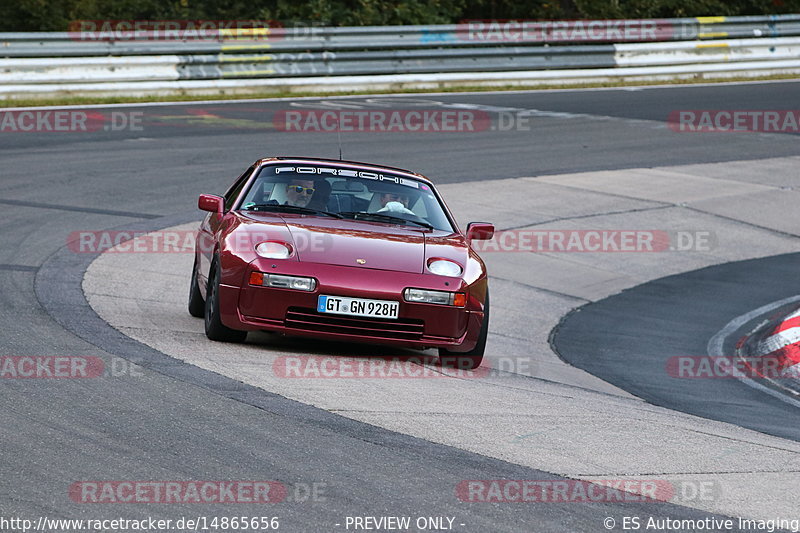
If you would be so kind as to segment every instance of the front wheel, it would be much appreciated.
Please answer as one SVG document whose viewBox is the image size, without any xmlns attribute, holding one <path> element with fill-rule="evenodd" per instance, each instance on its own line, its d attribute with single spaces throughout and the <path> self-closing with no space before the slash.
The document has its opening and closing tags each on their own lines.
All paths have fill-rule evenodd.
<svg viewBox="0 0 800 533">
<path fill-rule="evenodd" d="M 205 311 L 205 302 L 200 292 L 197 280 L 197 258 L 195 257 L 190 283 L 188 307 L 189 314 L 194 317 L 199 318 L 204 317 Z"/>
<path fill-rule="evenodd" d="M 229 328 L 222 323 L 220 318 L 219 303 L 219 264 L 216 258 L 212 264 L 209 276 L 207 295 L 205 306 L 205 332 L 207 337 L 211 340 L 223 342 L 243 342 L 247 336 L 247 332 Z"/>
<path fill-rule="evenodd" d="M 478 340 L 475 346 L 472 350 L 465 352 L 452 352 L 444 348 L 439 348 L 440 365 L 447 368 L 454 368 L 462 370 L 475 370 L 481 365 L 485 350 L 486 343 L 488 335 L 489 313 L 489 295 L 487 291 L 484 307 L 484 318 L 481 327 Z"/>
</svg>

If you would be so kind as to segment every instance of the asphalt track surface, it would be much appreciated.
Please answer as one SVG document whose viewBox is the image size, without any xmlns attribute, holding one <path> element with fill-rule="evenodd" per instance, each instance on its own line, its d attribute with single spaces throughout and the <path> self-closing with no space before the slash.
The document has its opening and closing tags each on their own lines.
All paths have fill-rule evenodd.
<svg viewBox="0 0 800 533">
<path fill-rule="evenodd" d="M 89 355 L 148 359 L 152 365 L 141 375 L 89 380 L 3 380 L 0 437 L 4 460 L 0 466 L 0 511 L 4 517 L 99 517 L 279 515 L 285 531 L 335 531 L 347 515 L 455 516 L 459 531 L 599 531 L 605 517 L 634 513 L 675 518 L 707 516 L 702 512 L 669 504 L 627 503 L 493 505 L 460 503 L 453 495 L 455 485 L 463 479 L 554 479 L 552 475 L 358 423 L 173 361 L 105 327 L 77 292 L 90 257 L 63 252 L 70 231 L 120 226 L 163 227 L 186 221 L 199 193 L 220 191 L 254 159 L 273 154 L 336 157 L 336 135 L 277 132 L 263 126 L 265 116 L 289 106 L 289 102 L 127 107 L 144 113 L 144 131 L 80 133 L 1 133 L 0 308 L 3 355 Z M 343 133 L 344 157 L 414 168 L 444 183 L 595 170 L 798 155 L 797 135 L 706 136 L 702 143 L 690 135 L 669 135 L 663 123 L 674 109 L 782 109 L 792 105 L 800 84 L 792 83 L 631 90 L 460 95 L 436 95 L 435 101 L 538 110 L 531 131 L 490 131 L 468 135 L 399 134 L 391 140 L 364 133 Z M 196 505 L 95 506 L 74 504 L 67 496 L 68 486 L 78 480 L 256 479 L 282 480 L 289 488 L 325 482 L 325 501 L 291 502 L 255 511 Z M 719 323 L 685 328 L 675 349 L 701 353 L 709 336 L 742 309 L 760 305 L 733 289 L 730 303 L 719 307 Z M 650 388 L 641 395 L 654 402 L 686 409 Z M 747 426 L 765 413 L 749 412 L 733 421 Z M 729 393 L 748 401 L 748 390 L 741 385 Z M 767 301 L 773 300 L 779 289 L 766 283 Z M 742 271 L 730 265 L 731 284 Z M 636 305 L 645 305 L 648 288 L 643 290 Z M 616 316 L 599 315 L 617 327 Z M 568 338 L 569 321 L 558 334 Z M 583 113 L 597 118 L 587 124 Z M 430 98 L 416 95 L 404 101 Z M 766 408 L 778 407 L 763 399 Z"/>
<path fill-rule="evenodd" d="M 565 317 L 553 337 L 556 349 L 565 360 L 650 402 L 704 417 L 731 423 L 788 439 L 800 440 L 797 407 L 744 385 L 736 379 L 685 379 L 665 372 L 671 358 L 707 356 L 707 342 L 732 319 L 758 308 L 800 293 L 800 281 L 796 275 L 799 257 L 796 253 L 715 266 L 650 282 L 598 302 L 587 305 Z M 777 311 L 773 311 L 762 316 L 756 316 L 725 339 L 725 353 L 733 353 L 734 344 Z"/>
</svg>

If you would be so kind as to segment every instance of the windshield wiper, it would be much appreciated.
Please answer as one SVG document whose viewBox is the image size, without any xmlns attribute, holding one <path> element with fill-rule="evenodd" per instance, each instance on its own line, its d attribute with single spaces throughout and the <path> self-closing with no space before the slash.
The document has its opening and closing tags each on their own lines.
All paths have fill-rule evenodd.
<svg viewBox="0 0 800 533">
<path fill-rule="evenodd" d="M 247 205 L 246 210 L 262 210 L 283 211 L 304 214 L 319 214 L 336 218 L 344 218 L 339 214 L 311 208 L 291 205 L 272 204 L 266 203 L 268 204 L 259 204 Z"/>
<path fill-rule="evenodd" d="M 347 212 L 341 212 L 340 215 L 351 217 L 354 219 L 371 219 L 376 221 L 394 223 L 401 223 L 406 224 L 411 223 L 433 230 L 434 226 L 426 222 L 410 219 L 377 213 L 371 213 L 355 211 L 351 211 Z"/>
</svg>

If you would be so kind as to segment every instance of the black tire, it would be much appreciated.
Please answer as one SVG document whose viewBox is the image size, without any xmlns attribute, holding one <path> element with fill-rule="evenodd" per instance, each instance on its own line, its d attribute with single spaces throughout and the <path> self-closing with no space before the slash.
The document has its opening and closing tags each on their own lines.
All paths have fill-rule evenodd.
<svg viewBox="0 0 800 533">
<path fill-rule="evenodd" d="M 215 258 L 210 270 L 204 316 L 205 318 L 205 331 L 206 335 L 210 340 L 222 342 L 242 342 L 246 339 L 247 333 L 246 331 L 235 330 L 227 327 L 221 322 L 219 308 L 219 273 L 218 262 Z"/>
<path fill-rule="evenodd" d="M 200 292 L 197 281 L 197 259 L 195 255 L 194 265 L 192 271 L 189 291 L 188 310 L 190 315 L 197 318 L 203 318 L 205 314 L 205 302 Z"/>
<path fill-rule="evenodd" d="M 439 348 L 440 365 L 447 368 L 455 368 L 461 370 L 474 370 L 481 366 L 484 355 L 488 332 L 489 317 L 490 309 L 488 288 L 487 291 L 484 308 L 484 318 L 481 327 L 478 340 L 475 346 L 472 350 L 465 352 L 453 352 L 443 348 Z"/>
</svg>

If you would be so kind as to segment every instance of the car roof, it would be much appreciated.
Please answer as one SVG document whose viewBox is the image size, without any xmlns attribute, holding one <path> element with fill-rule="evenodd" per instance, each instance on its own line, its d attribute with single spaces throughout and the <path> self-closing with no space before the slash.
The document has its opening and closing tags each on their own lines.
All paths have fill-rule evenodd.
<svg viewBox="0 0 800 533">
<path fill-rule="evenodd" d="M 433 183 L 430 179 L 423 175 L 412 171 L 400 168 L 389 166 L 346 160 L 319 158 L 296 156 L 277 156 L 262 158 L 255 163 L 259 166 L 276 161 L 281 161 L 318 164 L 320 163 L 340 166 L 365 168 L 370 170 L 387 171 L 394 173 L 401 173 L 424 181 L 432 185 Z"/>
</svg>

